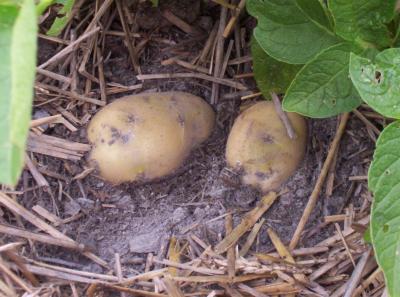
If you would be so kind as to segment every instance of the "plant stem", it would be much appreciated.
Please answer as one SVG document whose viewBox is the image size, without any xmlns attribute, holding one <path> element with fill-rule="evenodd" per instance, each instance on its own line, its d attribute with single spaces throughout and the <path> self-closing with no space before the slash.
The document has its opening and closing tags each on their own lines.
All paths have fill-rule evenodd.
<svg viewBox="0 0 400 297">
<path fill-rule="evenodd" d="M 287 115 L 286 112 L 283 111 L 281 102 L 278 96 L 275 92 L 272 92 L 270 93 L 275 106 L 275 108 L 277 112 L 279 117 L 283 123 L 287 131 L 287 133 L 290 139 L 294 139 L 296 138 L 296 134 L 290 121 L 290 120 Z"/>
</svg>

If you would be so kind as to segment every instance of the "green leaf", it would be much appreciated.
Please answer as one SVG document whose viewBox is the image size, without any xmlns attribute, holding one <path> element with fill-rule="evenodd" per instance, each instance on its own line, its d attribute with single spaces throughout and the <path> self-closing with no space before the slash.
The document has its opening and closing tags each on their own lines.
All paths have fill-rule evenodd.
<svg viewBox="0 0 400 297">
<path fill-rule="evenodd" d="M 338 39 L 333 33 L 319 25 L 301 11 L 294 0 L 247 0 L 247 9 L 250 14 L 257 18 L 258 24 L 253 33 L 260 46 L 272 57 L 280 61 L 291 64 L 305 64 L 322 50 L 338 43 Z"/>
<path fill-rule="evenodd" d="M 345 112 L 350 111 L 360 105 L 361 99 L 348 76 L 350 51 L 355 48 L 348 44 L 340 44 L 331 47 L 323 51 L 301 69 L 288 89 L 283 101 L 283 108 L 287 111 L 296 112 L 314 118 L 322 118 L 336 115 Z"/>
<path fill-rule="evenodd" d="M 50 29 L 48 30 L 47 35 L 52 36 L 57 36 L 60 34 L 67 24 L 71 16 L 72 9 L 75 2 L 75 0 L 57 0 L 56 3 L 64 5 L 63 6 L 63 7 L 58 13 L 59 16 L 55 19 Z"/>
<path fill-rule="evenodd" d="M 395 6 L 396 0 L 328 0 L 329 9 L 330 9 L 333 15 L 335 23 L 335 32 L 340 36 L 346 40 L 361 43 L 370 43 L 375 44 L 381 47 L 385 47 L 391 45 L 391 40 L 389 32 L 385 24 L 390 22 L 393 18 L 395 14 Z"/>
<path fill-rule="evenodd" d="M 369 171 L 369 186 L 374 192 L 374 198 L 371 213 L 371 235 L 377 261 L 385 275 L 386 282 L 386 286 L 391 296 L 400 296 L 400 284 L 399 280 L 400 270 L 400 200 L 399 196 L 400 190 L 400 122 L 398 121 L 386 127 L 380 135 L 375 148 L 374 158 Z"/>
<path fill-rule="evenodd" d="M 350 60 L 350 75 L 352 80 L 362 99 L 374 109 L 385 116 L 400 119 L 400 48 L 391 48 L 379 53 L 375 58 L 375 63 L 369 59 L 352 54 Z"/>
<path fill-rule="evenodd" d="M 37 30 L 35 6 L 33 0 L 23 0 L 20 7 L 0 5 L 0 110 L 0 183 L 10 184 L 16 184 L 24 163 L 24 154 L 27 135 L 31 113 L 31 109 L 36 61 L 36 36 Z"/>
<path fill-rule="evenodd" d="M 253 61 L 253 70 L 256 82 L 265 99 L 270 98 L 270 92 L 280 93 L 284 93 L 297 73 L 301 67 L 300 65 L 294 65 L 285 63 L 278 61 L 266 54 L 255 39 L 256 38 L 252 38 L 251 43 L 251 50 Z"/>
<path fill-rule="evenodd" d="M 318 25 L 323 27 L 325 28 L 332 29 L 332 27 L 326 10 L 324 10 L 323 4 L 318 0 L 296 0 L 297 5 L 303 13 Z"/>
</svg>

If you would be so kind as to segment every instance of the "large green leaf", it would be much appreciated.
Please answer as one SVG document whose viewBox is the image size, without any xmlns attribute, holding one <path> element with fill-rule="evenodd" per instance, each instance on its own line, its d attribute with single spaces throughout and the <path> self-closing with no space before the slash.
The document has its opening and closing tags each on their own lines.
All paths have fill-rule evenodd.
<svg viewBox="0 0 400 297">
<path fill-rule="evenodd" d="M 363 43 L 366 42 L 376 44 L 379 46 L 384 47 L 391 44 L 391 40 L 389 32 L 385 24 L 391 21 L 395 13 L 395 6 L 396 0 L 328 0 L 329 8 L 333 15 L 335 23 L 335 33 L 347 40 Z"/>
<path fill-rule="evenodd" d="M 256 82 L 265 99 L 270 98 L 270 92 L 280 93 L 284 93 L 288 87 L 298 71 L 300 70 L 301 66 L 297 65 L 289 64 L 278 61 L 266 54 L 255 39 L 256 38 L 252 38 L 251 43 L 251 50 L 253 61 L 253 70 Z"/>
<path fill-rule="evenodd" d="M 361 99 L 348 76 L 349 62 L 350 52 L 355 48 L 348 44 L 340 44 L 331 47 L 323 51 L 301 69 L 287 91 L 283 101 L 283 108 L 287 111 L 296 112 L 314 118 L 323 118 L 339 114 L 343 112 L 350 111 L 360 104 Z"/>
<path fill-rule="evenodd" d="M 322 3 L 318 0 L 296 0 L 297 5 L 303 13 L 318 25 L 327 28 L 332 29 L 332 25 L 330 21 L 328 13 Z"/>
<path fill-rule="evenodd" d="M 338 43 L 337 37 L 327 29 L 320 25 L 315 20 L 324 17 L 322 16 L 316 17 L 314 14 L 312 18 L 303 13 L 294 0 L 247 0 L 247 9 L 251 15 L 257 18 L 258 24 L 253 33 L 261 47 L 272 57 L 280 61 L 291 64 L 305 64 L 322 50 Z"/>
<path fill-rule="evenodd" d="M 380 53 L 375 57 L 375 61 L 352 54 L 350 60 L 350 76 L 362 99 L 377 111 L 386 116 L 400 119 L 400 48 L 391 48 Z"/>
<path fill-rule="evenodd" d="M 399 279 L 400 273 L 400 172 L 400 122 L 398 121 L 391 124 L 383 130 L 377 142 L 373 160 L 369 172 L 369 187 L 374 191 L 374 199 L 371 214 L 371 235 L 377 261 L 385 274 L 387 288 L 391 296 L 400 296 L 400 283 Z"/>
<path fill-rule="evenodd" d="M 36 61 L 36 32 L 37 28 L 36 19 L 36 12 L 33 0 L 23 0 L 20 7 L 9 5 L 0 5 L 0 110 L 0 183 L 11 184 L 15 184 L 18 178 L 24 163 L 24 152 L 31 112 L 31 107 Z"/>
</svg>

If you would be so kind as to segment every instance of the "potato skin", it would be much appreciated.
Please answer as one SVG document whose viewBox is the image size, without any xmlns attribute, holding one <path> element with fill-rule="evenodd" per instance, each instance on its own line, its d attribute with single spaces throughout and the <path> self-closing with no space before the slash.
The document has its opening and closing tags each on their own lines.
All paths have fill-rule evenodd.
<svg viewBox="0 0 400 297">
<path fill-rule="evenodd" d="M 211 107 L 200 98 L 187 93 L 177 92 L 166 92 L 162 93 L 144 93 L 119 99 L 108 105 L 98 112 L 93 118 L 88 127 L 88 139 L 93 145 L 89 160 L 98 170 L 103 178 L 115 184 L 131 181 L 147 181 L 163 177 L 171 174 L 180 167 L 189 154 L 192 148 L 198 145 L 211 134 L 214 123 L 214 113 Z"/>
<path fill-rule="evenodd" d="M 307 139 L 307 125 L 305 119 L 296 113 L 287 113 L 296 133 L 296 139 L 290 139 L 283 124 L 275 110 L 274 104 L 270 101 L 262 101 L 252 106 L 239 115 L 234 124 L 228 138 L 226 149 L 226 159 L 229 166 L 242 174 L 242 182 L 255 187 L 264 192 L 278 189 L 282 183 L 286 181 L 293 173 L 297 168 L 304 156 Z"/>
</svg>

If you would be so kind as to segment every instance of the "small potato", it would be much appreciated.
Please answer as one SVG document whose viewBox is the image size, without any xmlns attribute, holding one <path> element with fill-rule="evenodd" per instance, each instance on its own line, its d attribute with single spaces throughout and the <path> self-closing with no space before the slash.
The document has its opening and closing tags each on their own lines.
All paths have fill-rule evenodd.
<svg viewBox="0 0 400 297">
<path fill-rule="evenodd" d="M 226 150 L 226 159 L 229 166 L 242 174 L 242 180 L 244 184 L 252 185 L 263 192 L 267 192 L 271 190 L 275 190 L 292 175 L 303 158 L 305 152 L 307 136 L 307 127 L 305 119 L 299 115 L 294 113 L 287 113 L 296 133 L 296 138 L 292 140 L 287 135 L 286 130 L 275 109 L 274 104 L 270 101 L 264 101 L 255 104 L 239 115 L 234 124 L 228 138 Z"/>
<path fill-rule="evenodd" d="M 214 125 L 214 113 L 211 107 L 200 98 L 193 95 L 181 92 L 166 92 L 164 93 L 144 93 L 119 99 L 106 106 L 94 116 L 88 127 L 88 139 L 93 145 L 92 151 L 90 155 L 90 161 L 97 168 L 104 179 L 116 184 L 129 181 L 147 181 L 163 177 L 173 173 L 180 167 L 193 148 L 208 138 Z"/>
</svg>

